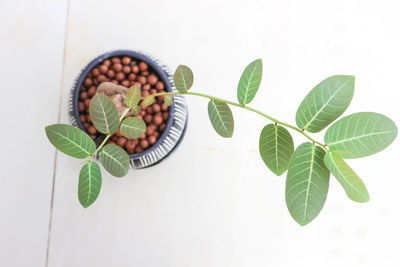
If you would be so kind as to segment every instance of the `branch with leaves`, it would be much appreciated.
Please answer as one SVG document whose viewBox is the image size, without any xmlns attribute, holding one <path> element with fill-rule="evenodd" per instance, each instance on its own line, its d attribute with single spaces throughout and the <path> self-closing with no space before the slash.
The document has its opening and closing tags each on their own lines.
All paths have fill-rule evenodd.
<svg viewBox="0 0 400 267">
<path fill-rule="evenodd" d="M 308 134 L 320 132 L 341 116 L 350 104 L 353 96 L 355 80 L 353 76 L 338 75 L 327 78 L 314 87 L 301 103 L 296 114 L 296 126 L 285 123 L 247 105 L 253 100 L 259 88 L 262 77 L 262 60 L 258 59 L 249 64 L 242 73 L 237 90 L 237 103 L 205 94 L 190 91 L 194 80 L 192 71 L 186 66 L 180 64 L 174 75 L 174 81 L 177 92 L 158 93 L 142 98 L 139 88 L 134 86 L 129 89 L 126 98 L 128 111 L 134 112 L 140 110 L 139 102 L 142 100 L 142 105 L 147 106 L 153 104 L 155 96 L 164 96 L 164 100 L 167 105 L 172 105 L 174 95 L 192 95 L 209 99 L 208 108 L 209 119 L 215 131 L 221 136 L 227 138 L 232 137 L 234 129 L 234 119 L 230 106 L 235 106 L 255 113 L 271 121 L 262 129 L 259 139 L 259 150 L 261 158 L 269 169 L 279 176 L 287 171 L 285 200 L 290 214 L 299 225 L 306 225 L 316 217 L 323 207 L 328 193 L 330 173 L 338 180 L 351 200 L 358 202 L 369 202 L 369 194 L 363 182 L 343 159 L 359 158 L 374 154 L 384 149 L 392 143 L 397 135 L 397 128 L 394 122 L 386 116 L 371 112 L 360 112 L 342 118 L 331 125 L 326 132 L 323 142 L 315 140 Z M 120 128 L 122 134 L 128 138 L 137 138 L 145 132 L 145 125 L 142 119 L 118 117 L 118 113 L 111 100 L 97 93 L 90 103 L 90 113 L 95 127 L 107 136 L 97 150 L 93 141 L 86 133 L 72 126 L 58 124 L 46 127 L 47 136 L 54 146 L 61 151 L 76 158 L 89 158 L 87 162 L 81 169 L 78 192 L 80 203 L 86 208 L 95 201 L 100 191 L 101 183 L 101 175 L 99 165 L 91 160 L 100 151 L 100 160 L 106 170 L 114 176 L 123 177 L 129 170 L 129 157 L 123 149 L 115 145 L 105 145 L 108 138 Z M 294 130 L 309 140 L 295 148 L 292 137 L 288 129 Z"/>
</svg>

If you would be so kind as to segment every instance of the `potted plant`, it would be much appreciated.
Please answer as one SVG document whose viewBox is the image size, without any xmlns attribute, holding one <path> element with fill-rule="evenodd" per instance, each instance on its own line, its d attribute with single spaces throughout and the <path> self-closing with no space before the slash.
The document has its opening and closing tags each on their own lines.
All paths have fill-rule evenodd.
<svg viewBox="0 0 400 267">
<path fill-rule="evenodd" d="M 397 127 L 392 120 L 381 114 L 370 112 L 361 112 L 349 115 L 336 121 L 344 112 L 352 100 L 355 82 L 354 76 L 342 75 L 331 76 L 316 85 L 302 101 L 296 113 L 296 125 L 288 124 L 249 106 L 258 91 L 262 77 L 262 60 L 258 59 L 249 64 L 242 73 L 237 90 L 237 102 L 231 101 L 197 92 L 190 91 L 193 84 L 193 73 L 187 66 L 181 65 L 176 69 L 173 79 L 177 91 L 156 93 L 142 96 L 138 87 L 134 85 L 127 90 L 126 97 L 127 108 L 122 115 L 136 109 L 139 102 L 145 108 L 154 103 L 156 98 L 162 96 L 165 105 L 171 105 L 175 97 L 182 95 L 198 96 L 209 99 L 208 108 L 209 119 L 216 132 L 224 138 L 232 137 L 234 130 L 234 119 L 229 106 L 234 106 L 257 114 L 271 122 L 262 129 L 259 140 L 260 157 L 271 171 L 279 176 L 287 171 L 285 196 L 288 209 L 293 219 L 301 225 L 306 225 L 318 215 L 324 205 L 329 187 L 330 172 L 337 179 L 350 199 L 357 202 L 369 202 L 369 194 L 363 182 L 344 160 L 368 156 L 383 150 L 393 142 L 397 135 Z M 128 173 L 129 157 L 124 150 L 113 144 L 105 144 L 118 130 L 128 138 L 134 138 L 146 130 L 139 118 L 134 120 L 120 116 L 112 100 L 102 94 L 95 94 L 89 105 L 89 113 L 96 129 L 107 136 L 97 148 L 91 137 L 78 128 L 68 125 L 51 125 L 46 127 L 46 132 L 49 139 L 56 148 L 69 155 L 87 160 L 79 175 L 79 199 L 84 208 L 93 203 L 100 191 L 101 181 L 100 166 L 93 160 L 96 154 L 100 153 L 100 161 L 106 170 L 118 178 Z M 288 130 L 304 136 L 306 141 L 295 148 L 291 134 Z M 310 135 L 321 131 L 329 126 L 322 141 L 316 140 Z"/>
</svg>

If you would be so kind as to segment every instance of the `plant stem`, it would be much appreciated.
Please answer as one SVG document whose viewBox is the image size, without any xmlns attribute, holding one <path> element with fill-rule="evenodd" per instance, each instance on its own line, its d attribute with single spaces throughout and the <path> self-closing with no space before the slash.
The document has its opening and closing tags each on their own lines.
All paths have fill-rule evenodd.
<svg viewBox="0 0 400 267">
<path fill-rule="evenodd" d="M 93 153 L 94 154 L 91 154 L 89 159 L 88 160 L 89 163 L 93 158 L 94 156 L 95 155 L 100 151 L 107 141 L 113 134 L 108 134 L 104 139 L 102 143 L 99 146 Z M 131 108 L 126 108 L 121 116 L 120 115 L 119 121 L 121 122 L 123 118 L 124 118 Z"/>
<path fill-rule="evenodd" d="M 206 98 L 231 105 L 234 106 L 248 110 L 258 114 L 278 124 L 286 127 L 296 131 L 298 132 L 314 143 L 320 145 L 324 150 L 328 151 L 325 144 L 322 143 L 315 140 L 307 134 L 305 133 L 303 129 L 298 128 L 294 126 L 278 120 L 256 109 L 250 107 L 243 104 L 240 104 L 227 100 L 212 96 L 205 94 L 194 92 L 188 92 L 190 91 L 183 93 L 178 92 L 174 92 L 158 93 L 153 95 L 155 96 L 170 95 L 191 95 L 198 96 Z"/>
</svg>

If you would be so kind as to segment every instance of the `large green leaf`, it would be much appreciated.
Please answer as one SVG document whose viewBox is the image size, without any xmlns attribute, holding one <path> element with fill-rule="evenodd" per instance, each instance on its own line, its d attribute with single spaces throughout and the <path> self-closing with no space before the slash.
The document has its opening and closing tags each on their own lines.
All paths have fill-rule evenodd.
<svg viewBox="0 0 400 267">
<path fill-rule="evenodd" d="M 358 202 L 365 202 L 369 201 L 369 195 L 365 185 L 356 173 L 346 164 L 344 160 L 334 153 L 330 152 L 325 155 L 324 161 L 326 165 L 342 186 L 344 189 L 348 197 L 352 200 Z"/>
<path fill-rule="evenodd" d="M 99 166 L 96 162 L 88 162 L 82 167 L 79 175 L 78 196 L 81 205 L 85 208 L 89 207 L 97 198 L 100 192 L 102 181 L 101 172 Z"/>
<path fill-rule="evenodd" d="M 141 91 L 137 85 L 133 85 L 135 86 L 130 87 L 127 92 L 126 95 L 126 105 L 130 107 L 135 107 L 139 102 L 141 98 Z"/>
<path fill-rule="evenodd" d="M 344 117 L 332 125 L 327 131 L 324 139 L 326 143 L 332 151 L 337 151 L 336 154 L 340 154 L 341 158 L 357 158 L 367 156 L 378 152 L 384 149 L 393 142 L 397 134 L 397 128 L 394 122 L 385 116 L 377 113 L 367 112 L 360 112 Z"/>
<path fill-rule="evenodd" d="M 190 68 L 184 65 L 179 65 L 174 74 L 174 83 L 176 88 L 180 93 L 184 93 L 186 92 L 192 87 L 194 79 L 193 73 Z"/>
<path fill-rule="evenodd" d="M 261 133 L 259 141 L 259 149 L 261 157 L 269 169 L 277 175 L 279 176 L 287 170 L 289 166 L 290 160 L 294 151 L 294 145 L 292 137 L 288 131 L 284 127 L 274 124 L 269 124 L 264 127 Z"/>
<path fill-rule="evenodd" d="M 123 136 L 130 139 L 134 139 L 138 138 L 146 132 L 146 126 L 145 122 L 141 119 L 136 117 L 128 117 L 123 121 L 121 125 L 120 130 Z"/>
<path fill-rule="evenodd" d="M 91 116 L 92 121 L 96 129 L 102 133 L 107 134 L 112 134 L 116 132 L 119 127 L 119 116 L 118 111 L 112 100 L 106 96 L 101 94 L 96 94 L 90 101 L 89 111 Z"/>
<path fill-rule="evenodd" d="M 239 104 L 246 104 L 250 103 L 255 96 L 259 88 L 261 82 L 262 76 L 262 59 L 257 59 L 248 65 L 243 72 L 239 81 L 237 92 L 237 96 Z"/>
<path fill-rule="evenodd" d="M 228 105 L 219 101 L 211 100 L 208 105 L 208 114 L 212 125 L 215 130 L 219 135 L 223 137 L 228 138 L 232 137 L 234 128 L 234 121 L 232 113 Z"/>
<path fill-rule="evenodd" d="M 126 175 L 129 169 L 130 159 L 129 161 L 129 156 L 125 150 L 118 146 L 113 144 L 107 144 L 102 150 L 100 156 L 100 160 L 104 167 L 108 172 L 114 176 L 118 177 L 122 177 Z"/>
<path fill-rule="evenodd" d="M 324 163 L 324 156 L 326 153 L 321 147 L 308 143 L 302 143 L 295 151 L 289 166 L 286 183 L 286 192 L 285 196 L 287 206 L 292 217 L 301 225 L 306 225 L 318 215 L 323 207 L 327 196 L 329 185 L 329 179 L 330 173 Z"/>
<path fill-rule="evenodd" d="M 320 131 L 340 116 L 342 115 L 349 105 L 352 99 L 354 91 L 354 84 L 355 80 L 354 76 L 337 75 L 328 78 L 324 80 L 311 90 L 311 91 L 303 100 L 298 109 L 296 115 L 296 123 L 299 128 L 315 133 Z"/>
<path fill-rule="evenodd" d="M 46 134 L 51 143 L 59 150 L 64 153 L 68 155 L 73 157 L 82 159 L 87 157 L 91 155 L 95 151 L 96 147 L 94 142 L 86 133 L 79 129 L 75 127 L 69 125 L 63 124 L 56 124 L 45 127 Z"/>
</svg>

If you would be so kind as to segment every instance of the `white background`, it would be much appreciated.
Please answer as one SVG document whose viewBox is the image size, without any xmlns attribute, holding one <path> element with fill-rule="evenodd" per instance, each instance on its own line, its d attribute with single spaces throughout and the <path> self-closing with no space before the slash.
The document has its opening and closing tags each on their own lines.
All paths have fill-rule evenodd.
<svg viewBox="0 0 400 267">
<path fill-rule="evenodd" d="M 290 216 L 284 202 L 285 175 L 277 178 L 265 167 L 257 152 L 259 132 L 267 122 L 256 115 L 234 108 L 236 128 L 233 139 L 222 139 L 214 133 L 208 120 L 205 99 L 188 97 L 190 118 L 188 130 L 182 144 L 172 156 L 157 166 L 146 170 L 132 171 L 123 179 L 114 178 L 104 172 L 101 194 L 95 204 L 85 210 L 79 204 L 77 197 L 77 183 L 81 162 L 55 151 L 45 137 L 44 126 L 59 122 L 68 122 L 67 102 L 73 81 L 85 64 L 99 54 L 113 49 L 126 48 L 145 51 L 154 55 L 174 69 L 179 64 L 190 65 L 195 74 L 195 90 L 232 100 L 236 100 L 236 88 L 241 72 L 248 63 L 257 58 L 263 58 L 264 74 L 261 88 L 251 106 L 292 124 L 297 107 L 309 90 L 324 78 L 336 74 L 351 74 L 356 76 L 356 91 L 351 105 L 345 114 L 361 111 L 375 111 L 389 116 L 399 125 L 400 3 L 396 1 L 337 0 L 269 1 L 204 0 L 200 1 L 145 1 L 67 0 L 7 1 L 0 2 L 0 71 L 1 83 L 0 112 L 1 116 L 0 193 L 0 266 L 10 267 L 147 266 L 199 267 L 282 266 L 400 266 L 399 251 L 400 228 L 399 199 L 400 176 L 398 172 L 400 143 L 398 139 L 385 151 L 370 157 L 347 161 L 364 180 L 370 192 L 371 200 L 368 204 L 356 204 L 348 199 L 337 181 L 332 177 L 326 205 L 320 215 L 306 227 L 300 227 Z M 293 133 L 297 145 L 305 141 L 303 137 Z"/>
</svg>

